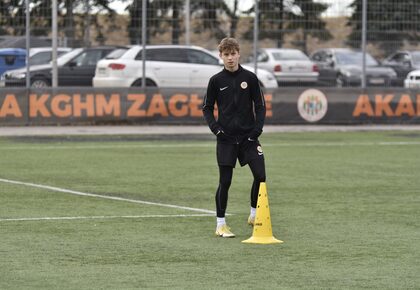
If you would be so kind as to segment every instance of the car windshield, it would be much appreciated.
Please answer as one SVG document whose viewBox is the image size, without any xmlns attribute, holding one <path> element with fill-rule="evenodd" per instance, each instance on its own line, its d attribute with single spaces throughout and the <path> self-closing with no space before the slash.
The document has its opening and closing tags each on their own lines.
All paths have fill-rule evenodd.
<svg viewBox="0 0 420 290">
<path fill-rule="evenodd" d="M 47 64 L 51 61 L 52 57 L 52 51 L 44 50 L 46 51 L 40 51 L 30 55 L 29 61 L 30 65 L 34 65 Z M 58 49 L 57 54 L 57 58 L 62 55 L 66 53 L 66 51 L 59 51 Z"/>
<path fill-rule="evenodd" d="M 276 51 L 272 52 L 273 58 L 276 60 L 308 60 L 308 57 L 302 52 L 298 50 L 288 50 L 286 51 Z"/>
<path fill-rule="evenodd" d="M 83 49 L 82 48 L 78 48 L 62 55 L 57 58 L 57 64 L 58 66 L 62 66 L 68 62 L 70 60 L 77 55 L 82 52 Z"/>
<path fill-rule="evenodd" d="M 341 65 L 362 65 L 363 61 L 363 56 L 362 52 L 337 52 L 336 55 L 337 63 Z M 370 66 L 374 66 L 378 65 L 378 63 L 370 54 L 366 53 L 366 65 Z"/>
<path fill-rule="evenodd" d="M 420 51 L 414 51 L 416 52 L 412 52 L 412 59 L 415 64 L 420 65 Z"/>
</svg>

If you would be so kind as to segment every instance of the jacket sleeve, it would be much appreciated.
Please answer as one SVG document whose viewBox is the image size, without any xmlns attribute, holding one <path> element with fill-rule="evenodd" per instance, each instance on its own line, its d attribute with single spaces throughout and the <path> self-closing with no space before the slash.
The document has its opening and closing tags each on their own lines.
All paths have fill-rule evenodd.
<svg viewBox="0 0 420 290">
<path fill-rule="evenodd" d="M 252 134 L 255 137 L 257 137 L 262 133 L 265 120 L 266 113 L 266 109 L 264 95 L 260 86 L 259 83 L 257 76 L 254 75 L 255 77 L 253 82 L 252 97 L 254 104 L 255 116 L 256 120 L 256 124 Z"/>
<path fill-rule="evenodd" d="M 216 120 L 214 116 L 214 107 L 216 100 L 216 94 L 214 88 L 214 82 L 213 78 L 211 78 L 208 85 L 206 94 L 204 97 L 203 104 L 202 108 L 204 117 L 211 131 L 216 135 L 217 133 L 220 129 L 220 127 Z"/>
</svg>

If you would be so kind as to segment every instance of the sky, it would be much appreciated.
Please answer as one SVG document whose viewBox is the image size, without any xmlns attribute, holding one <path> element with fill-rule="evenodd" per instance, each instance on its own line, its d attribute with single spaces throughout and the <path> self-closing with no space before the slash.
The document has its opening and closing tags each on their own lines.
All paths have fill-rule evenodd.
<svg viewBox="0 0 420 290">
<path fill-rule="evenodd" d="M 315 2 L 330 4 L 330 6 L 323 16 L 332 17 L 343 16 L 347 16 L 351 14 L 351 10 L 346 7 L 354 1 L 352 0 L 315 0 Z M 117 1 L 109 6 L 114 9 L 119 13 L 124 13 L 124 8 L 130 3 L 122 3 Z M 245 10 L 251 8 L 255 0 L 239 0 L 240 10 Z M 136 1 L 142 1 L 138 0 Z M 195 1 L 191 0 L 189 1 Z"/>
<path fill-rule="evenodd" d="M 324 3 L 329 4 L 330 6 L 324 14 L 324 16 L 330 17 L 345 16 L 350 16 L 352 11 L 351 9 L 347 8 L 354 0 L 315 0 L 315 2 Z"/>
</svg>

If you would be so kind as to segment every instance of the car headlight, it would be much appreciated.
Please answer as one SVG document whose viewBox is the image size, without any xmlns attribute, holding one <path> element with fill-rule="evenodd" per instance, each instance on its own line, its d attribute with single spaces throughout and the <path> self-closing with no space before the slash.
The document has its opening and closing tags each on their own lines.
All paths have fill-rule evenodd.
<svg viewBox="0 0 420 290">
<path fill-rule="evenodd" d="M 271 74 L 266 74 L 265 78 L 270 81 L 275 80 L 275 77 Z"/>
<path fill-rule="evenodd" d="M 343 75 L 344 75 L 349 78 L 353 76 L 356 76 L 353 72 L 349 70 L 344 70 L 346 71 L 342 71 Z"/>
<path fill-rule="evenodd" d="M 271 73 L 267 71 L 262 71 L 261 69 L 258 73 L 258 77 L 262 79 L 267 79 L 265 80 L 271 81 L 276 80 L 275 76 Z"/>
<path fill-rule="evenodd" d="M 391 70 L 389 71 L 390 77 L 394 78 L 398 76 L 397 75 L 395 71 L 393 70 Z"/>
<path fill-rule="evenodd" d="M 11 74 L 10 73 L 9 78 L 18 79 L 22 79 L 26 78 L 26 73 L 14 73 L 16 74 Z"/>
</svg>

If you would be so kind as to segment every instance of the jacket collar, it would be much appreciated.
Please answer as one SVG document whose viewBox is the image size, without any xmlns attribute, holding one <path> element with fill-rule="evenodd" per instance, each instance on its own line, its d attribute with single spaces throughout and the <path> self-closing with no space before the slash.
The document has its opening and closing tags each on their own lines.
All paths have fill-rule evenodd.
<svg viewBox="0 0 420 290">
<path fill-rule="evenodd" d="M 243 69 L 241 65 L 239 63 L 238 65 L 238 69 L 236 71 L 232 72 L 228 70 L 224 67 L 223 70 L 227 73 L 233 76 L 235 76 L 240 73 Z"/>
</svg>

